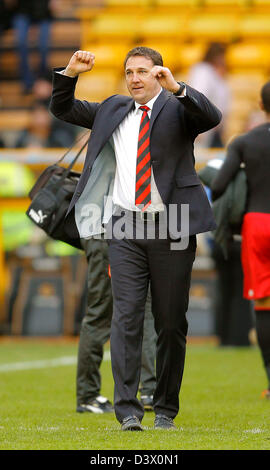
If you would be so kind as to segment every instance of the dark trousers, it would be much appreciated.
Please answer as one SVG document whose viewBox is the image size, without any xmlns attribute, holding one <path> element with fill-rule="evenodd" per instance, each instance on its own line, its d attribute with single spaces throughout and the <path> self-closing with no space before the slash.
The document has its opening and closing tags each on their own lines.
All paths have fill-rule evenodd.
<svg viewBox="0 0 270 470">
<path fill-rule="evenodd" d="M 19 63 L 21 78 L 26 89 L 31 87 L 34 82 L 34 76 L 29 65 L 29 50 L 28 35 L 31 24 L 30 18 L 26 15 L 22 14 L 14 15 L 13 24 L 16 33 L 19 56 Z M 44 19 L 38 22 L 39 34 L 39 54 L 40 60 L 39 71 L 39 75 L 45 74 L 47 71 L 47 60 L 49 49 L 49 45 L 51 21 L 46 19 Z"/>
<path fill-rule="evenodd" d="M 101 385 L 101 378 L 100 369 L 103 358 L 104 344 L 109 340 L 111 327 L 111 322 L 113 307 L 111 284 L 111 280 L 108 274 L 109 259 L 108 258 L 108 245 L 106 241 L 93 238 L 82 242 L 88 262 L 87 271 L 87 301 L 86 312 L 81 325 L 78 352 L 76 388 L 77 404 L 86 403 L 100 395 Z M 141 394 L 153 395 L 156 385 L 155 364 L 156 335 L 154 329 L 150 291 L 146 298 L 145 313 L 143 351 L 141 369 L 141 386 L 140 390 Z"/>
<path fill-rule="evenodd" d="M 144 413 L 142 406 L 136 397 L 139 386 L 144 314 L 144 308 L 150 279 L 152 302 L 152 307 L 157 335 L 157 345 L 156 368 L 157 384 L 154 396 L 154 409 L 156 414 L 164 414 L 173 419 L 177 414 L 179 409 L 179 393 L 184 369 L 187 327 L 186 313 L 188 305 L 191 272 L 196 250 L 196 236 L 191 236 L 188 247 L 184 250 L 171 251 L 171 239 L 159 239 L 156 232 L 156 239 L 117 239 L 114 234 L 109 242 L 109 256 L 111 271 L 114 306 L 111 331 L 111 352 L 112 368 L 115 384 L 114 404 L 116 417 L 120 423 L 127 415 L 135 415 L 141 420 Z M 112 227 L 119 223 L 119 216 L 112 216 Z"/>
<path fill-rule="evenodd" d="M 249 334 L 254 325 L 251 302 L 243 297 L 243 274 L 241 262 L 241 245 L 239 241 L 235 241 L 230 244 L 228 255 L 228 259 L 225 259 L 222 251 L 218 244 L 213 244 L 212 256 L 215 262 L 215 266 L 217 274 L 216 286 L 214 300 L 214 307 L 216 332 L 220 341 L 220 345 L 224 346 L 228 345 L 239 346 L 250 346 Z"/>
</svg>

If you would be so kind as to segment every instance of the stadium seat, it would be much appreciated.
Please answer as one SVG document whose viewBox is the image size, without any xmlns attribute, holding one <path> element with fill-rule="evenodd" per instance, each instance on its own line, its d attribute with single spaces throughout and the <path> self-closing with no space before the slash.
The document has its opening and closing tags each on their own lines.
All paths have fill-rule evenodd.
<svg viewBox="0 0 270 470">
<path fill-rule="evenodd" d="M 223 14 L 219 13 L 202 13 L 190 18 L 188 26 L 189 37 L 195 40 L 202 40 L 227 41 L 231 40 L 235 37 L 238 30 L 238 17 L 236 14 L 232 13 Z"/>
<path fill-rule="evenodd" d="M 252 3 L 255 8 L 260 7 L 270 9 L 270 4 L 269 0 L 253 0 Z"/>
<path fill-rule="evenodd" d="M 0 88 L 0 96 L 1 108 L 9 109 L 10 108 L 22 108 L 20 109 L 28 108 L 32 105 L 33 99 L 31 95 L 22 95 L 22 83 L 18 80 L 2 80 Z"/>
<path fill-rule="evenodd" d="M 187 33 L 187 14 L 185 13 L 174 15 L 151 15 L 146 18 L 142 19 L 139 26 L 139 31 L 142 38 L 146 40 L 149 40 L 154 38 L 159 40 L 160 43 L 160 38 L 165 39 L 177 40 L 181 38 L 185 38 Z"/>
<path fill-rule="evenodd" d="M 130 43 L 108 42 L 104 43 L 94 43 L 84 44 L 82 48 L 90 51 L 94 53 L 95 57 L 95 70 L 97 69 L 104 68 L 117 69 L 122 71 L 124 59 L 128 51 L 133 47 Z"/>
<path fill-rule="evenodd" d="M 241 67 L 253 69 L 269 69 L 270 45 L 266 43 L 244 43 L 246 42 L 232 45 L 228 48 L 226 57 L 229 68 L 239 68 Z"/>
<path fill-rule="evenodd" d="M 150 6 L 152 4 L 151 0 L 105 0 L 105 7 L 108 9 L 116 9 L 120 12 L 126 9 L 137 9 L 144 8 Z"/>
<path fill-rule="evenodd" d="M 156 0 L 155 3 L 156 7 L 168 7 L 168 8 L 173 7 L 176 9 L 178 6 L 179 8 L 183 7 L 187 8 L 188 7 L 195 7 L 200 6 L 201 2 L 201 0 Z"/>
<path fill-rule="evenodd" d="M 83 31 L 83 42 L 90 42 L 94 40 L 116 40 L 120 39 L 127 40 L 136 40 L 138 35 L 139 27 L 139 18 L 137 15 L 133 15 L 123 14 L 124 15 L 114 14 L 106 13 L 99 15 L 91 21 L 87 22 L 88 21 L 82 21 Z"/>
<path fill-rule="evenodd" d="M 229 7 L 230 8 L 241 7 L 245 7 L 249 6 L 250 3 L 249 0 L 203 0 L 203 3 L 204 7 L 214 7 L 225 8 Z"/>
<path fill-rule="evenodd" d="M 262 85 L 266 79 L 266 75 L 259 71 L 241 70 L 233 70 L 229 73 L 228 78 L 228 82 L 231 88 L 234 97 L 243 98 L 246 100 L 252 100 L 258 98 L 259 91 Z"/>
<path fill-rule="evenodd" d="M 59 47 L 62 46 L 66 47 L 68 46 L 72 46 L 75 44 L 79 44 L 80 40 L 81 32 L 81 26 L 79 21 L 71 21 L 53 21 L 51 27 L 51 45 Z"/>
<path fill-rule="evenodd" d="M 180 44 L 177 48 L 176 59 L 176 63 L 179 68 L 189 69 L 187 68 L 189 68 L 196 63 L 200 61 L 202 57 L 206 47 L 206 44 L 202 43 L 186 43 L 188 44 L 183 43 L 185 44 Z"/>
<path fill-rule="evenodd" d="M 240 119 L 245 119 L 254 108 L 255 103 L 256 104 L 253 100 L 249 100 L 242 97 L 242 99 L 239 98 L 232 101 L 231 111 L 231 115 L 234 115 L 235 118 Z"/>
<path fill-rule="evenodd" d="M 1 110 L 0 113 L 0 130 L 10 131 L 11 130 L 20 130 L 27 127 L 30 121 L 30 112 L 27 110 L 22 109 L 24 110 Z"/>
<path fill-rule="evenodd" d="M 80 76 L 76 87 L 76 98 L 83 100 L 86 100 L 94 102 L 99 102 L 116 93 L 116 91 L 119 79 L 119 72 L 116 72 L 110 69 L 101 71 L 93 69 L 90 73 L 87 73 L 82 76 Z"/>
<path fill-rule="evenodd" d="M 247 39 L 251 38 L 253 39 L 258 38 L 265 39 L 270 37 L 270 15 L 264 14 L 248 14 L 241 18 L 239 25 L 239 34 L 241 38 Z"/>
</svg>

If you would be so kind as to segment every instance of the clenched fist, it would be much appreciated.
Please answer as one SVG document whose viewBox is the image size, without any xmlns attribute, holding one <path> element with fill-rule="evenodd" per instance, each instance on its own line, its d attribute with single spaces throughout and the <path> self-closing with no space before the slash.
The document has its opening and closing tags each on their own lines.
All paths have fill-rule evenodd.
<svg viewBox="0 0 270 470">
<path fill-rule="evenodd" d="M 161 86 L 166 89 L 172 92 L 172 93 L 176 93 L 179 89 L 180 87 L 179 83 L 175 80 L 170 70 L 166 67 L 159 66 L 155 65 L 151 70 L 151 74 L 156 78 Z"/>
<path fill-rule="evenodd" d="M 87 51 L 83 51 L 79 50 L 74 53 L 69 62 L 63 74 L 71 77 L 75 77 L 82 73 L 89 71 L 93 68 L 95 59 L 95 57 L 93 53 Z"/>
</svg>

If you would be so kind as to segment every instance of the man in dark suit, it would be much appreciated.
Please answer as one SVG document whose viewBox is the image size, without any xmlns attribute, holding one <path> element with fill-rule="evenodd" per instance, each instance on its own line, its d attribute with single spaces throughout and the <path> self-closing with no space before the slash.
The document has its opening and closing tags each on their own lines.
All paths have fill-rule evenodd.
<svg viewBox="0 0 270 470">
<path fill-rule="evenodd" d="M 74 99 L 74 92 L 78 74 L 92 70 L 95 58 L 91 52 L 77 51 L 72 57 L 65 70 L 54 74 L 54 85 L 50 110 L 61 119 L 92 130 L 83 172 L 71 203 L 66 220 L 66 228 L 73 237 L 89 238 L 105 230 L 108 237 L 114 308 L 111 330 L 111 351 L 112 367 L 115 385 L 114 402 L 116 417 L 124 430 L 142 430 L 143 407 L 136 397 L 140 376 L 142 337 L 145 301 L 150 280 L 155 328 L 158 335 L 156 365 L 157 384 L 154 396 L 155 428 L 169 429 L 175 427 L 173 420 L 179 411 L 179 393 L 184 368 L 187 327 L 186 314 L 188 302 L 191 272 L 196 250 L 196 234 L 214 229 L 215 225 L 207 197 L 194 168 L 193 142 L 197 135 L 217 125 L 221 118 L 221 113 L 205 96 L 182 82 L 178 83 L 168 68 L 164 67 L 161 55 L 152 49 L 138 46 L 127 54 L 124 65 L 127 88 L 131 96 L 113 95 L 101 103 L 91 103 Z"/>
</svg>

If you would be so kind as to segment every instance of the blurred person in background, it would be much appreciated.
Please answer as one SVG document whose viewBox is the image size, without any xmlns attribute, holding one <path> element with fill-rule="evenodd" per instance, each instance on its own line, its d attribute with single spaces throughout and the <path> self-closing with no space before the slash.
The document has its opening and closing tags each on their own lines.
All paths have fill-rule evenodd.
<svg viewBox="0 0 270 470">
<path fill-rule="evenodd" d="M 68 123 L 61 121 L 53 116 L 49 111 L 51 122 L 52 133 L 58 137 L 54 138 L 55 143 L 60 147 L 72 146 L 75 140 L 82 132 L 85 133 L 82 129 L 78 130 Z M 42 107 L 49 108 L 49 106 L 52 90 L 52 74 L 50 70 L 48 70 L 38 76 L 33 85 L 32 92 L 34 102 Z M 80 138 L 81 145 L 83 145 L 83 142 Z"/>
<path fill-rule="evenodd" d="M 32 92 L 34 101 L 41 103 L 48 108 L 49 106 L 50 99 L 52 90 L 52 75 L 50 71 L 49 70 L 44 72 L 36 78 L 33 84 Z"/>
<path fill-rule="evenodd" d="M 63 125 L 59 124 L 53 116 L 50 113 L 47 108 L 42 102 L 36 102 L 32 107 L 29 117 L 29 123 L 28 127 L 21 131 L 18 136 L 17 140 L 15 143 L 15 148 L 28 148 L 32 147 L 39 148 L 46 148 L 69 147 L 73 144 L 76 137 L 76 130 L 72 129 L 73 126 L 65 124 Z"/>
<path fill-rule="evenodd" d="M 48 67 L 48 58 L 51 24 L 54 16 L 54 12 L 58 5 L 59 0 L 16 0 L 16 8 L 13 20 L 13 27 L 16 33 L 17 47 L 19 58 L 19 63 L 20 77 L 22 81 L 24 89 L 24 93 L 30 93 L 35 79 L 35 75 L 31 69 L 29 62 L 29 30 L 34 25 L 38 27 L 39 31 L 38 47 L 40 59 L 38 73 L 40 75 L 45 74 Z"/>
<path fill-rule="evenodd" d="M 196 142 L 196 144 L 203 147 L 216 148 L 223 147 L 224 145 L 223 132 L 226 125 L 226 121 L 230 106 L 231 100 L 230 90 L 226 80 L 226 73 L 227 69 L 226 64 L 226 47 L 224 44 L 215 42 L 210 44 L 200 62 L 191 67 L 187 81 L 188 84 L 206 95 L 208 99 L 212 101 L 221 111 L 223 116 L 220 124 L 206 133 L 200 135 Z"/>
<path fill-rule="evenodd" d="M 225 161 L 212 183 L 212 194 L 214 199 L 223 194 L 229 183 L 233 179 L 243 162 L 247 178 L 248 190 L 247 207 L 242 226 L 242 263 L 244 275 L 244 283 L 243 294 L 245 298 L 254 301 L 257 338 L 263 360 L 268 382 L 268 388 L 263 392 L 263 396 L 270 398 L 270 201 L 269 192 L 270 170 L 270 80 L 261 88 L 261 107 L 264 111 L 266 116 L 266 122 L 254 128 L 250 131 L 233 139 L 228 147 Z"/>
<path fill-rule="evenodd" d="M 243 278 L 240 253 L 241 249 L 239 241 L 233 240 L 229 248 L 228 259 L 224 259 L 223 253 L 219 245 L 213 240 L 211 247 L 211 256 L 214 262 L 217 276 L 217 288 L 215 292 L 215 300 L 214 305 L 216 332 L 219 338 L 221 346 L 231 345 L 240 346 L 246 346 L 250 344 L 248 333 L 252 325 L 249 304 L 243 297 L 242 292 L 242 286 Z M 231 103 L 231 96 L 230 89 L 227 83 L 226 76 L 227 69 L 226 64 L 226 47 L 223 43 L 214 42 L 209 44 L 201 61 L 192 67 L 189 74 L 188 83 L 202 92 L 221 110 L 223 115 L 221 123 L 216 127 L 198 137 L 196 144 L 206 148 L 220 148 L 224 147 L 224 130 L 226 125 L 226 121 Z M 242 318 L 246 319 L 245 323 Z"/>
</svg>

